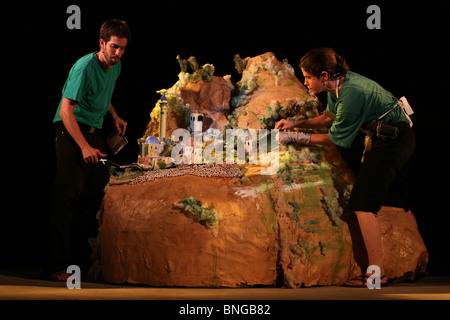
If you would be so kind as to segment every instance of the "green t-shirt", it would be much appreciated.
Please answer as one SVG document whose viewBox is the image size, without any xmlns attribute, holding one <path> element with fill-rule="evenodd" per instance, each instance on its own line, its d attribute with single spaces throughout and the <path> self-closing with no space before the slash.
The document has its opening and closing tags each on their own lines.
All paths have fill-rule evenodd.
<svg viewBox="0 0 450 320">
<path fill-rule="evenodd" d="M 86 125 L 101 129 L 103 124 L 103 119 L 109 108 L 116 81 L 120 74 L 121 70 L 121 64 L 120 59 L 117 64 L 113 65 L 111 69 L 107 71 L 103 69 L 99 63 L 95 52 L 87 55 L 79 59 L 71 69 L 62 91 L 62 97 L 78 101 L 73 113 L 77 121 Z M 62 98 L 52 122 L 63 121 L 59 115 L 61 106 Z"/>
<path fill-rule="evenodd" d="M 374 81 L 360 75 L 354 72 L 349 71 L 341 87 L 338 99 L 335 93 L 328 93 L 327 110 L 336 116 L 332 125 L 329 129 L 328 136 L 331 141 L 339 146 L 347 148 L 351 147 L 352 143 L 363 124 L 376 119 L 392 109 L 383 119 L 384 123 L 409 122 L 404 113 L 401 106 L 397 105 L 398 101 L 391 93 L 387 91 Z"/>
</svg>

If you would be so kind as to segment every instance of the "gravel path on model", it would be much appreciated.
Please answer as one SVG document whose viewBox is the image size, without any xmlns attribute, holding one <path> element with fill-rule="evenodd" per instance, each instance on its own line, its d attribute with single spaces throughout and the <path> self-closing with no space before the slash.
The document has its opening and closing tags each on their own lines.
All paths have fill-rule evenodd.
<svg viewBox="0 0 450 320">
<path fill-rule="evenodd" d="M 242 174 L 239 168 L 231 165 L 191 165 L 189 166 L 185 166 L 172 169 L 161 169 L 147 172 L 142 175 L 132 179 L 128 184 L 138 184 L 138 183 L 154 181 L 154 180 L 162 178 L 182 176 L 187 175 L 191 175 L 203 177 L 221 177 L 225 178 L 240 177 Z"/>
</svg>

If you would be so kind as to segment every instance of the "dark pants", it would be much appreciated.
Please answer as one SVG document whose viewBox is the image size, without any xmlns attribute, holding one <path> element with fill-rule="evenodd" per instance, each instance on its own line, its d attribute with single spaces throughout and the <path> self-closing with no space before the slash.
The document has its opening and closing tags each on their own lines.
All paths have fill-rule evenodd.
<svg viewBox="0 0 450 320">
<path fill-rule="evenodd" d="M 98 232 L 98 223 L 96 219 L 96 214 L 100 209 L 104 194 L 103 190 L 109 180 L 109 169 L 100 162 L 96 164 L 86 164 L 83 160 L 81 150 L 67 131 L 62 122 L 56 125 L 55 142 L 56 146 L 57 170 L 54 187 L 54 201 L 50 218 L 47 260 L 43 272 L 44 276 L 56 272 L 66 270 L 68 266 L 74 264 L 80 267 L 82 273 L 86 273 L 91 263 L 89 256 L 91 252 L 88 242 L 88 237 L 95 237 Z M 80 128 L 84 136 L 91 147 L 99 149 L 103 153 L 107 153 L 101 133 L 98 131 L 91 133 L 90 127 L 80 124 Z"/>
<path fill-rule="evenodd" d="M 364 161 L 359 169 L 349 202 L 350 208 L 356 211 L 372 212 L 376 214 L 380 209 L 382 205 L 402 208 L 406 211 L 409 211 L 408 196 L 408 172 L 409 162 L 415 148 L 415 138 L 413 130 L 405 123 L 392 124 L 400 130 L 398 137 L 394 139 L 389 139 L 375 138 L 372 148 L 365 156 Z"/>
</svg>

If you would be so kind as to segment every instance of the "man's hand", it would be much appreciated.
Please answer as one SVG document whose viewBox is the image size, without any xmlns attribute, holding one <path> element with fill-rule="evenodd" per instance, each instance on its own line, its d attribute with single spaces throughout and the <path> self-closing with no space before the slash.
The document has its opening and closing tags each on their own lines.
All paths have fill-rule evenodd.
<svg viewBox="0 0 450 320">
<path fill-rule="evenodd" d="M 90 147 L 91 146 L 87 146 L 82 149 L 82 151 L 83 159 L 85 163 L 90 164 L 98 163 L 99 162 L 99 158 L 106 157 L 107 155 L 100 152 L 100 150 Z"/>
<path fill-rule="evenodd" d="M 283 119 L 281 120 L 275 125 L 275 129 L 277 129 L 281 131 L 288 130 L 292 129 L 296 127 L 296 122 L 294 121 Z"/>
<path fill-rule="evenodd" d="M 114 125 L 118 131 L 119 135 L 124 135 L 126 130 L 127 124 L 128 123 L 119 117 L 115 117 L 117 118 L 114 118 Z"/>
<path fill-rule="evenodd" d="M 109 113 L 112 117 L 115 128 L 118 130 L 119 135 L 124 135 L 126 130 L 127 122 L 126 122 L 118 116 L 112 104 L 110 104 L 108 111 Z"/>
</svg>

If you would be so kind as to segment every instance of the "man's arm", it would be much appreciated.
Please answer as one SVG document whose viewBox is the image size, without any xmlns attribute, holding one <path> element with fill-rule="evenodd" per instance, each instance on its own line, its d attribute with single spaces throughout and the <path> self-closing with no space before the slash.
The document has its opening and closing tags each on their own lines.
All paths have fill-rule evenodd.
<svg viewBox="0 0 450 320">
<path fill-rule="evenodd" d="M 112 104 L 110 104 L 108 111 L 111 116 L 112 116 L 114 124 L 120 134 L 124 135 L 126 130 L 127 123 L 118 116 Z"/>
<path fill-rule="evenodd" d="M 275 129 L 279 129 L 281 131 L 287 130 L 295 128 L 321 128 L 330 127 L 334 120 L 323 114 L 319 116 L 311 119 L 306 120 L 294 121 L 283 119 L 276 124 Z M 294 133 L 283 133 L 286 140 L 286 142 L 293 141 L 323 145 L 333 145 L 333 142 L 329 138 L 327 134 L 316 134 Z M 305 142 L 301 141 L 305 139 Z"/>
<path fill-rule="evenodd" d="M 309 128 L 313 129 L 329 127 L 331 126 L 334 120 L 326 116 L 326 115 L 323 114 L 319 116 L 311 119 L 306 120 L 294 121 L 283 119 L 276 124 L 275 129 L 283 130 L 287 130 L 295 128 Z"/>
<path fill-rule="evenodd" d="M 87 163 L 97 163 L 101 157 L 106 157 L 106 155 L 101 153 L 100 150 L 91 147 L 83 135 L 73 113 L 74 110 L 78 102 L 63 97 L 60 112 L 60 116 L 67 130 L 71 136 L 80 148 L 83 156 L 83 160 Z"/>
<path fill-rule="evenodd" d="M 310 142 L 311 144 L 328 145 L 334 145 L 334 144 L 329 138 L 327 134 L 313 134 L 312 133 Z"/>
</svg>

